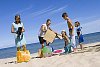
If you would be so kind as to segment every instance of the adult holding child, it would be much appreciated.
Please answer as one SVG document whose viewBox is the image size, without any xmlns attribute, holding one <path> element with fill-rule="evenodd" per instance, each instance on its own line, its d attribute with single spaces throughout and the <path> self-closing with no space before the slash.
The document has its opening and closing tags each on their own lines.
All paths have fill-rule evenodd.
<svg viewBox="0 0 100 67">
<path fill-rule="evenodd" d="M 26 41 L 24 35 L 25 30 L 24 27 L 23 23 L 21 22 L 20 15 L 16 15 L 15 18 L 15 22 L 12 23 L 11 32 L 12 33 L 15 35 L 15 42 L 17 49 L 17 54 L 16 52 L 17 60 L 18 63 L 24 62 L 28 62 L 30 59 L 31 58 L 29 50 L 26 50 Z M 22 49 L 21 50 L 21 48 L 22 48 Z"/>
<path fill-rule="evenodd" d="M 23 23 L 21 22 L 20 15 L 16 15 L 15 18 L 15 22 L 12 23 L 11 32 L 12 33 L 14 33 L 15 37 L 15 43 L 17 48 L 17 52 L 18 51 L 22 50 L 20 48 L 21 46 L 23 49 L 24 52 L 26 49 L 26 41 L 24 35 L 25 30 L 24 27 Z"/>
</svg>

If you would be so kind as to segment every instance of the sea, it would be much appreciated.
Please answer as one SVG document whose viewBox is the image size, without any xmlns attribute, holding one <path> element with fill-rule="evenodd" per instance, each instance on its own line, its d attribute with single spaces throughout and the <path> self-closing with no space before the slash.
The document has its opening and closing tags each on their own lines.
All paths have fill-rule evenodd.
<svg viewBox="0 0 100 67">
<path fill-rule="evenodd" d="M 15 57 L 16 57 L 16 47 L 8 47 L 10 48 L 6 48 L 0 49 L 0 59 L 10 58 Z M 100 42 L 100 32 L 95 32 L 97 33 L 92 33 L 83 35 L 84 39 L 83 45 L 84 43 L 84 45 L 87 44 L 91 43 Z M 38 52 L 38 51 L 41 47 L 40 43 L 30 43 L 32 44 L 27 44 L 27 48 L 30 52 L 32 54 Z M 55 40 L 54 41 L 51 45 L 50 43 L 50 46 L 54 47 L 52 48 L 56 50 L 57 49 L 62 49 L 64 46 L 64 41 L 59 39 L 57 39 Z M 76 43 L 78 46 L 78 41 L 76 36 Z"/>
</svg>

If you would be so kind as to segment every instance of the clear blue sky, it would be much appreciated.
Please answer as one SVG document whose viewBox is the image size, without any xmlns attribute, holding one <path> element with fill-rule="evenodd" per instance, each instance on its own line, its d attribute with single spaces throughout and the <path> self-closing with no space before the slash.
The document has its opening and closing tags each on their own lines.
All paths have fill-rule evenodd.
<svg viewBox="0 0 100 67">
<path fill-rule="evenodd" d="M 11 47 L 11 46 L 15 46 L 14 39 L 13 33 L 12 35 L 11 32 L 11 26 L 14 21 L 14 17 L 16 14 L 20 14 L 21 16 L 21 20 L 24 24 L 25 28 L 25 34 L 27 42 L 27 43 L 31 43 L 38 42 L 38 32 L 41 25 L 41 24 L 45 23 L 48 18 L 50 18 L 52 23 L 51 26 L 52 29 L 57 32 L 60 33 L 63 29 L 67 31 L 68 32 L 67 24 L 65 22 L 62 18 L 61 16 L 63 12 L 67 12 L 70 18 L 72 19 L 73 23 L 78 20 L 79 21 L 80 21 L 83 28 L 83 34 L 91 33 L 96 32 L 100 32 L 100 4 L 100 0 L 0 0 L 0 25 L 1 23 L 0 30 L 0 48 Z"/>
</svg>

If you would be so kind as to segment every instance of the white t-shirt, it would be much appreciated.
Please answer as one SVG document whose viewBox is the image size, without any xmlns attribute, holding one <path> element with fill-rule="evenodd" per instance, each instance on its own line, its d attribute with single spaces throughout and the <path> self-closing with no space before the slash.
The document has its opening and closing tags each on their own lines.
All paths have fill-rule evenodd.
<svg viewBox="0 0 100 67">
<path fill-rule="evenodd" d="M 18 24 L 17 25 L 14 21 L 12 24 L 14 27 L 14 32 L 17 32 L 19 27 L 24 27 L 23 23 L 22 22 Z M 14 33 L 15 40 L 17 38 L 17 34 Z"/>
<path fill-rule="evenodd" d="M 42 25 L 39 32 L 38 36 L 43 37 L 44 37 L 45 33 L 46 33 L 47 29 L 51 28 L 49 26 L 48 28 L 46 24 L 42 24 Z M 41 29 L 43 25 L 44 27 L 45 25 L 46 31 L 42 31 Z"/>
</svg>

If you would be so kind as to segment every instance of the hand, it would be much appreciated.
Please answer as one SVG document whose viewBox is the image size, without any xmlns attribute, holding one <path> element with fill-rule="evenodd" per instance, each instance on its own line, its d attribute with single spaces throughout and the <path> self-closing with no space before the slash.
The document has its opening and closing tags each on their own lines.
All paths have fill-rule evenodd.
<svg viewBox="0 0 100 67">
<path fill-rule="evenodd" d="M 14 32 L 17 34 L 18 34 L 18 31 Z"/>
</svg>

